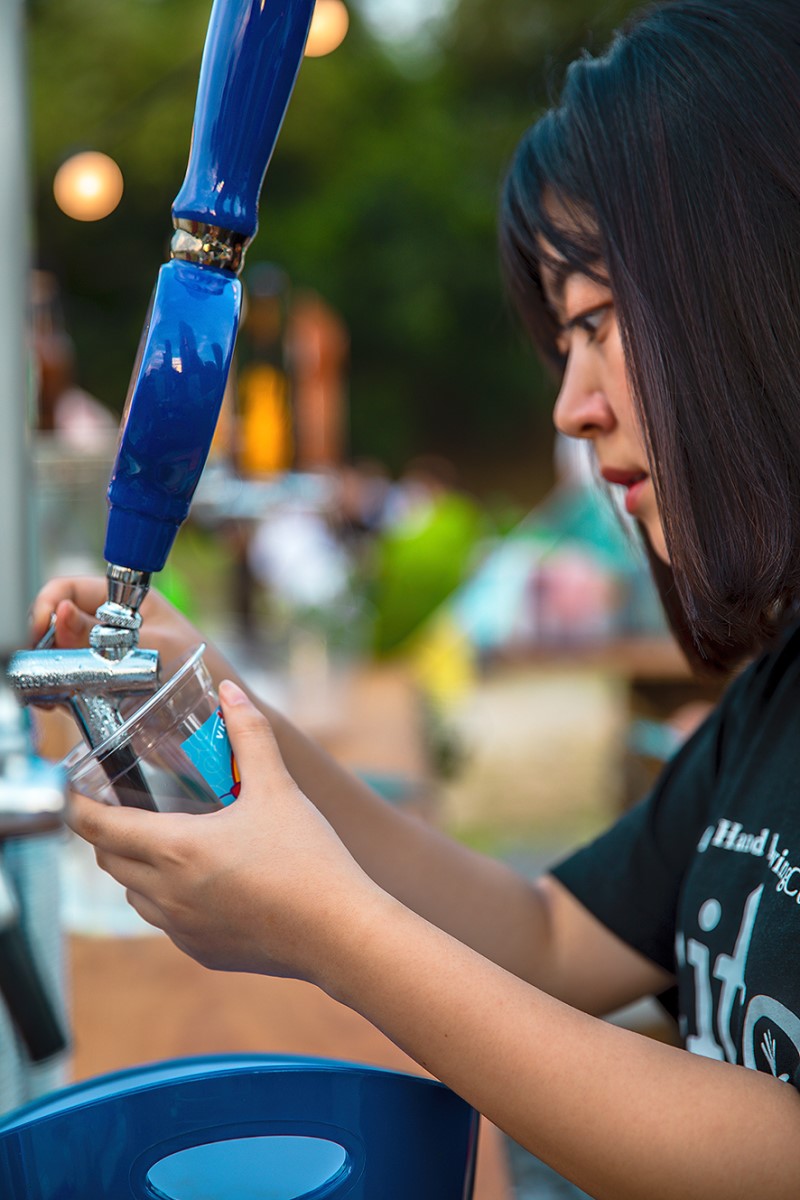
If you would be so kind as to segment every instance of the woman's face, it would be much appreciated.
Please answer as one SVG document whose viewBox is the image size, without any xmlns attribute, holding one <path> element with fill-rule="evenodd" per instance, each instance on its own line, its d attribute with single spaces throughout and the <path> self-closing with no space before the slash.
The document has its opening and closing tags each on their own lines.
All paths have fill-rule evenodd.
<svg viewBox="0 0 800 1200">
<path fill-rule="evenodd" d="M 631 393 L 611 291 L 607 287 L 579 273 L 568 274 L 565 279 L 543 265 L 542 277 L 546 295 L 560 326 L 559 349 L 567 360 L 562 385 L 554 409 L 554 424 L 564 435 L 591 440 L 600 475 L 612 485 L 624 488 L 624 508 L 645 528 L 655 553 L 665 562 L 669 561 L 644 442 Z"/>
</svg>

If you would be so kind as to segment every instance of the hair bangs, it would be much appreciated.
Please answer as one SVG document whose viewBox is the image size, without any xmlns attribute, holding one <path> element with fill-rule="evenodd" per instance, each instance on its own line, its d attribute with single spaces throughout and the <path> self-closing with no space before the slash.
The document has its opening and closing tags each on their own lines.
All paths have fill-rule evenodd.
<svg viewBox="0 0 800 1200">
<path fill-rule="evenodd" d="M 575 137 L 570 137 L 558 110 L 547 112 L 528 132 L 519 147 L 504 184 L 501 201 L 500 242 L 501 262 L 506 286 L 518 312 L 537 349 L 557 376 L 563 372 L 564 360 L 558 348 L 559 320 L 544 287 L 542 267 L 551 274 L 558 292 L 570 274 L 583 274 L 604 284 L 607 280 L 598 226 L 591 206 L 584 198 L 588 191 L 574 149 Z"/>
</svg>

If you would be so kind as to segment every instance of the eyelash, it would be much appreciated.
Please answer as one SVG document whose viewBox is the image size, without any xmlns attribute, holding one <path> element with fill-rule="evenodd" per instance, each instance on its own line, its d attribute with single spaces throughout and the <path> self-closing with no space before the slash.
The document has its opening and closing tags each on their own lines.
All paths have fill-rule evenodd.
<svg viewBox="0 0 800 1200">
<path fill-rule="evenodd" d="M 604 308 L 593 310 L 575 319 L 571 327 L 580 329 L 586 333 L 589 341 L 591 342 L 595 340 L 607 310 Z M 591 322 L 596 321 L 596 326 Z"/>
<path fill-rule="evenodd" d="M 559 327 L 557 341 L 557 346 L 561 360 L 566 364 L 569 350 L 569 344 L 563 350 L 564 341 L 575 328 L 579 329 L 586 334 L 588 343 L 594 343 L 600 331 L 601 326 L 611 306 L 607 304 L 602 304 L 572 319 Z M 596 325 L 591 322 L 596 321 Z"/>
</svg>

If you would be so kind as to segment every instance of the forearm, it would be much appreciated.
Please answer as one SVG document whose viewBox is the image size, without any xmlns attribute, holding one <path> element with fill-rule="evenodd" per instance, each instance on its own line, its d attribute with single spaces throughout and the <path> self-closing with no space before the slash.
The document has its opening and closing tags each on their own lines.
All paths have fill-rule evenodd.
<svg viewBox="0 0 800 1200">
<path fill-rule="evenodd" d="M 367 874 L 385 890 L 419 915 L 515 974 L 528 977 L 545 969 L 549 930 L 547 907 L 538 891 L 504 865 L 472 851 L 443 834 L 430 823 L 390 805 L 277 712 L 259 702 L 271 724 L 285 764 L 302 791 L 318 807 Z"/>
<path fill-rule="evenodd" d="M 355 930 L 343 931 L 328 949 L 324 987 L 370 1020 L 428 1070 L 456 1090 L 524 1146 L 599 1200 L 749 1200 L 756 1196 L 794 1200 L 800 1175 L 800 1099 L 794 1089 L 758 1072 L 703 1059 L 589 1017 L 514 978 L 384 896 L 368 901 Z"/>
<path fill-rule="evenodd" d="M 251 694 L 253 700 L 269 720 L 287 768 L 301 790 L 327 818 L 360 866 L 380 887 L 417 914 L 509 972 L 586 1011 L 603 1014 L 645 995 L 663 990 L 671 981 L 668 975 L 619 942 L 547 875 L 532 883 L 503 864 L 472 851 L 419 818 L 389 805 L 280 714 Z M 217 680 L 232 673 L 232 667 L 211 647 L 208 661 Z"/>
</svg>

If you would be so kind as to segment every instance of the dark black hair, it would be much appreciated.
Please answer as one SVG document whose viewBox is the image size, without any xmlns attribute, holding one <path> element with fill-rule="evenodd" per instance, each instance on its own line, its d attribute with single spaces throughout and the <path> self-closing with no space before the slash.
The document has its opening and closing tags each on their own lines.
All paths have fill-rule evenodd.
<svg viewBox="0 0 800 1200">
<path fill-rule="evenodd" d="M 800 600 L 800 4 L 797 0 L 670 0 L 646 8 L 621 29 L 603 57 L 580 57 L 568 70 L 560 100 L 524 136 L 505 182 L 500 217 L 501 254 L 508 288 L 535 342 L 554 369 L 561 370 L 554 321 L 541 288 L 542 236 L 575 271 L 607 278 L 614 298 L 630 381 L 645 437 L 671 568 L 653 566 L 672 627 L 691 658 L 724 671 L 766 643 Z"/>
</svg>

